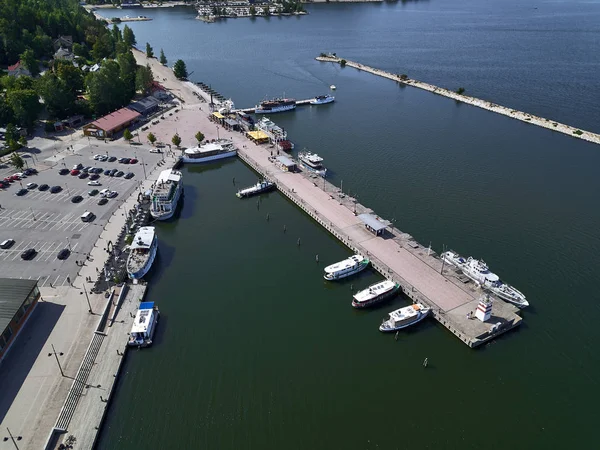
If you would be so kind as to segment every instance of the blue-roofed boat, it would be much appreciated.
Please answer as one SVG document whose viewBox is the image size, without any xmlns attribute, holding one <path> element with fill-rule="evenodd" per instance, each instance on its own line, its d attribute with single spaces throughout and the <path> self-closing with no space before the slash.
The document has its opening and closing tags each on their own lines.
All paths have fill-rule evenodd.
<svg viewBox="0 0 600 450">
<path fill-rule="evenodd" d="M 131 332 L 129 336 L 128 345 L 138 347 L 138 348 L 150 346 L 152 344 L 154 335 L 159 317 L 159 311 L 157 306 L 152 302 L 141 302 L 135 317 Z"/>
</svg>

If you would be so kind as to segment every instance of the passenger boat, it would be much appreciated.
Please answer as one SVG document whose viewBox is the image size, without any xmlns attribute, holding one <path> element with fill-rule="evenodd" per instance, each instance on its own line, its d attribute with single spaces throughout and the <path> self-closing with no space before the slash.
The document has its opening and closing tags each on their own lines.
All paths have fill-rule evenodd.
<svg viewBox="0 0 600 450">
<path fill-rule="evenodd" d="M 525 307 L 529 305 L 525 295 L 512 286 L 504 283 L 496 274 L 490 271 L 486 263 L 482 260 L 478 260 L 472 257 L 466 259 L 452 251 L 447 251 L 440 256 L 448 263 L 453 265 L 461 270 L 465 275 L 483 288 L 488 290 L 502 299 L 512 303 L 520 307 Z"/>
<path fill-rule="evenodd" d="M 336 90 L 336 86 L 334 85 L 330 85 L 330 89 L 332 90 Z"/>
<path fill-rule="evenodd" d="M 384 280 L 384 281 L 374 284 L 365 289 L 358 292 L 353 297 L 352 306 L 356 308 L 364 308 L 380 303 L 396 294 L 400 286 L 399 284 L 389 280 Z"/>
<path fill-rule="evenodd" d="M 127 262 L 127 271 L 130 278 L 136 280 L 140 279 L 149 271 L 156 257 L 158 241 L 155 231 L 155 227 L 141 227 L 137 232 L 130 247 L 130 251 Z"/>
<path fill-rule="evenodd" d="M 190 149 L 186 149 L 183 153 L 182 160 L 185 163 L 202 163 L 235 156 L 237 155 L 237 150 L 234 144 L 231 140 L 223 139 L 218 140 L 214 140 L 207 142 L 204 144 Z"/>
<path fill-rule="evenodd" d="M 182 173 L 175 170 L 169 169 L 161 172 L 152 189 L 150 213 L 157 220 L 167 220 L 172 217 L 175 211 L 183 190 Z"/>
<path fill-rule="evenodd" d="M 287 137 L 287 132 L 282 128 L 268 118 L 264 117 L 254 125 L 256 128 L 262 131 L 268 136 L 271 141 L 285 140 Z"/>
<path fill-rule="evenodd" d="M 326 177 L 327 169 L 322 166 L 323 159 L 318 154 L 305 150 L 298 153 L 298 158 L 301 166 L 307 170 L 311 172 L 315 173 L 323 177 Z"/>
<path fill-rule="evenodd" d="M 389 314 L 389 319 L 383 321 L 379 328 L 380 332 L 391 332 L 396 331 L 414 324 L 424 319 L 428 314 L 431 309 L 420 303 L 414 303 L 413 305 L 407 306 L 391 312 Z"/>
<path fill-rule="evenodd" d="M 327 94 L 325 95 L 321 95 L 317 96 L 313 99 L 310 102 L 311 105 L 318 105 L 330 103 L 334 102 L 335 98 L 336 97 Z"/>
<path fill-rule="evenodd" d="M 155 306 L 154 302 L 141 302 L 133 323 L 132 329 L 129 335 L 128 346 L 145 347 L 150 346 L 155 332 L 160 313 L 157 306 Z"/>
<path fill-rule="evenodd" d="M 236 197 L 241 198 L 250 197 L 265 192 L 269 191 L 275 187 L 275 184 L 266 180 L 262 180 L 264 181 L 259 181 L 256 185 L 243 189 L 237 192 Z"/>
<path fill-rule="evenodd" d="M 274 98 L 274 99 L 262 101 L 260 105 L 256 105 L 255 110 L 255 114 L 265 114 L 283 112 L 292 110 L 296 108 L 296 100 L 289 98 Z"/>
<path fill-rule="evenodd" d="M 366 258 L 359 254 L 355 254 L 349 258 L 328 266 L 324 270 L 324 278 L 329 281 L 338 280 L 360 272 L 368 266 L 370 261 Z"/>
</svg>

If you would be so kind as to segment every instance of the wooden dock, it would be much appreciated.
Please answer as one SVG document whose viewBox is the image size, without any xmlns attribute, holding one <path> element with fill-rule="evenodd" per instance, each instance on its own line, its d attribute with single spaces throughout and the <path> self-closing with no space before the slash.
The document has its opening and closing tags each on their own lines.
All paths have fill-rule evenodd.
<svg viewBox="0 0 600 450">
<path fill-rule="evenodd" d="M 372 213 L 373 211 L 358 203 L 322 178 L 311 174 L 283 172 L 274 163 L 267 148 L 248 144 L 238 150 L 239 157 L 248 165 L 265 178 L 276 183 L 278 190 L 354 252 L 368 256 L 374 268 L 386 278 L 398 282 L 402 287 L 403 293 L 411 300 L 421 302 L 431 307 L 433 317 L 469 347 L 476 347 L 521 324 L 522 319 L 517 313 L 518 307 L 493 297 L 492 319 L 484 323 L 476 319 L 468 319 L 468 314 L 476 310 L 479 300 L 484 293 L 472 282 L 465 283 L 451 265 L 444 265 L 436 253 L 416 242 L 413 237 L 394 227 L 388 227 L 385 234 L 379 237 L 367 231 L 363 223 L 357 216 L 363 213 Z"/>
<path fill-rule="evenodd" d="M 309 103 L 314 100 L 314 96 L 313 98 L 301 100 L 297 100 L 296 103 L 297 106 L 302 106 L 307 105 L 311 104 Z M 256 107 L 251 107 L 253 108 L 237 109 L 236 109 L 231 112 L 235 112 L 254 113 L 256 108 Z"/>
</svg>

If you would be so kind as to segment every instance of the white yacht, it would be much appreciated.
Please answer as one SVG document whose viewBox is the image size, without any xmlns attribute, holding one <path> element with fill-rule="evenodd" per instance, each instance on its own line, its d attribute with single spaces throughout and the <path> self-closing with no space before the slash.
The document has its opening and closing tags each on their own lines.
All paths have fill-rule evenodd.
<svg viewBox="0 0 600 450">
<path fill-rule="evenodd" d="M 374 284 L 363 290 L 353 296 L 352 306 L 356 308 L 364 308 L 382 302 L 397 293 L 400 285 L 390 280 L 384 280 L 384 281 Z"/>
<path fill-rule="evenodd" d="M 414 324 L 424 319 L 428 314 L 431 309 L 420 303 L 415 303 L 415 304 L 393 311 L 389 313 L 389 319 L 383 321 L 379 328 L 380 331 L 385 332 L 391 332 L 396 331 Z"/>
<path fill-rule="evenodd" d="M 203 145 L 188 149 L 183 152 L 182 161 L 185 163 L 202 163 L 212 161 L 237 155 L 237 150 L 232 141 L 224 139 L 214 140 L 207 142 Z"/>
<path fill-rule="evenodd" d="M 129 277 L 135 280 L 141 279 L 150 269 L 156 257 L 158 241 L 155 231 L 155 227 L 141 227 L 137 232 L 130 247 L 130 251 L 127 263 L 127 270 Z"/>
<path fill-rule="evenodd" d="M 129 335 L 128 346 L 145 347 L 150 346 L 155 332 L 160 313 L 157 306 L 155 306 L 154 302 L 141 302 L 138 310 L 136 314 L 132 329 Z"/>
<path fill-rule="evenodd" d="M 282 128 L 268 118 L 264 117 L 254 125 L 256 128 L 262 131 L 273 141 L 285 140 L 287 137 L 287 132 Z"/>
<path fill-rule="evenodd" d="M 510 285 L 506 284 L 500 280 L 499 276 L 489 270 L 489 268 L 483 260 L 478 260 L 472 257 L 466 259 L 452 251 L 448 251 L 440 255 L 446 262 L 455 266 L 461 270 L 465 275 L 483 288 L 495 294 L 502 299 L 510 302 L 520 307 L 525 307 L 529 305 L 525 295 Z"/>
<path fill-rule="evenodd" d="M 326 177 L 327 169 L 322 166 L 323 159 L 318 154 L 305 150 L 298 153 L 299 162 L 302 167 L 309 171 L 317 174 L 323 177 Z"/>
<path fill-rule="evenodd" d="M 349 258 L 328 266 L 324 270 L 324 278 L 329 281 L 338 280 L 355 274 L 365 269 L 369 264 L 370 260 L 359 254 L 355 254 Z"/>
<path fill-rule="evenodd" d="M 236 195 L 239 198 L 243 198 L 248 197 L 269 191 L 275 187 L 275 183 L 265 180 L 259 182 L 253 186 L 243 189 L 237 192 Z"/>
<path fill-rule="evenodd" d="M 183 189 L 182 177 L 182 173 L 175 170 L 169 169 L 161 172 L 152 189 L 150 212 L 153 218 L 160 220 L 169 220 L 174 214 Z"/>
<path fill-rule="evenodd" d="M 330 103 L 334 102 L 335 98 L 336 97 L 327 94 L 325 95 L 321 95 L 317 96 L 313 99 L 310 102 L 311 105 L 318 105 Z"/>
</svg>

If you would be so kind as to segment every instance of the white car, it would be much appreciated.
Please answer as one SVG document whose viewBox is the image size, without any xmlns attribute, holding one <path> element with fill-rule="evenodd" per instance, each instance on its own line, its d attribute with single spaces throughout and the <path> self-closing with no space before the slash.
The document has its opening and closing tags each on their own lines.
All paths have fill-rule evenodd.
<svg viewBox="0 0 600 450">
<path fill-rule="evenodd" d="M 109 196 L 107 195 L 111 193 L 110 189 L 104 189 L 102 190 L 101 190 L 99 194 L 102 197 L 104 197 Z"/>
<path fill-rule="evenodd" d="M 110 191 L 110 193 L 106 195 L 106 197 L 111 198 L 117 197 L 118 193 L 117 191 Z"/>
<path fill-rule="evenodd" d="M 96 160 L 101 160 L 99 159 L 103 156 L 99 154 L 95 154 L 97 155 L 94 155 L 93 159 Z"/>
<path fill-rule="evenodd" d="M 103 162 L 108 160 L 108 156 L 106 155 L 99 155 L 98 161 L 99 161 Z"/>
<path fill-rule="evenodd" d="M 87 184 L 90 186 L 101 186 L 101 183 L 99 181 L 95 180 L 91 181 L 90 180 Z"/>
<path fill-rule="evenodd" d="M 150 151 L 150 153 L 161 153 L 160 149 L 156 148 L 152 148 L 148 151 Z"/>
<path fill-rule="evenodd" d="M 12 175 L 15 176 L 16 176 L 20 178 L 27 178 L 27 176 L 23 173 L 16 173 Z"/>
</svg>

